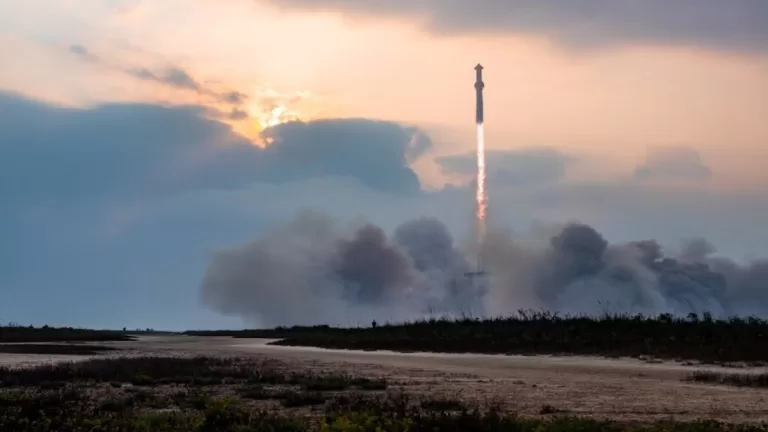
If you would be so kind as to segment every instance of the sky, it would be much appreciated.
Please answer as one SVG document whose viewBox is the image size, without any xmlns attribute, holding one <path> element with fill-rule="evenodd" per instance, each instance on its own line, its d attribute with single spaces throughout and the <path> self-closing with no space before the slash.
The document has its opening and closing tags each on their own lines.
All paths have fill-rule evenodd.
<svg viewBox="0 0 768 432">
<path fill-rule="evenodd" d="M 591 224 L 613 241 L 653 238 L 672 248 L 689 238 L 704 236 L 734 260 L 768 256 L 768 169 L 768 4 L 763 0 L 600 1 L 510 0 L 90 0 L 0 0 L 0 251 L 0 321 L 99 327 L 151 327 L 173 329 L 240 326 L 240 318 L 217 314 L 200 303 L 199 286 L 213 252 L 251 240 L 305 208 L 346 220 L 363 218 L 390 229 L 412 217 L 439 216 L 459 239 L 471 232 L 474 164 L 474 65 L 485 65 L 485 117 L 489 167 L 490 223 L 523 232 L 541 224 L 576 220 Z"/>
</svg>

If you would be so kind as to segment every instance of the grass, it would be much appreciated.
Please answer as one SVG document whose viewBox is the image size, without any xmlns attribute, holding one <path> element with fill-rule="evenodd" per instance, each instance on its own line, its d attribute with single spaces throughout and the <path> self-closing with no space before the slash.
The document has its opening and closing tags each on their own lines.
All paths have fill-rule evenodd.
<svg viewBox="0 0 768 432">
<path fill-rule="evenodd" d="M 545 415 L 563 413 L 567 411 L 555 407 L 549 404 L 544 404 L 546 405 L 543 405 L 539 412 L 541 415 Z"/>
<path fill-rule="evenodd" d="M 306 422 L 300 417 L 293 418 L 261 410 L 250 410 L 234 399 L 222 397 L 206 396 L 193 407 L 183 403 L 187 400 L 177 397 L 173 399 L 153 396 L 127 397 L 112 394 L 102 397 L 107 399 L 99 403 L 82 387 L 56 391 L 10 392 L 0 392 L 0 430 L 19 431 L 41 431 L 54 430 L 63 432 L 74 431 L 263 431 L 287 432 L 308 430 Z M 186 409 L 179 409 L 176 403 L 183 405 Z"/>
<path fill-rule="evenodd" d="M 322 422 L 321 431 L 330 432 L 364 431 L 419 432 L 435 431 L 450 432 L 478 432 L 482 431 L 505 432 L 581 432 L 592 431 L 619 432 L 623 431 L 644 432 L 667 432 L 764 431 L 766 426 L 750 426 L 730 425 L 714 422 L 697 422 L 693 423 L 669 422 L 640 425 L 636 424 L 628 424 L 574 417 L 556 417 L 544 419 L 523 418 L 513 415 L 506 415 L 496 412 L 482 413 L 477 410 L 455 414 L 440 412 L 415 412 L 405 416 L 383 416 L 364 412 L 330 416 Z"/>
<path fill-rule="evenodd" d="M 467 406 L 461 401 L 456 399 L 444 398 L 432 398 L 421 401 L 420 406 L 422 409 L 430 411 L 446 412 L 455 411 L 467 411 Z"/>
<path fill-rule="evenodd" d="M 309 392 L 290 391 L 279 394 L 282 406 L 288 408 L 292 408 L 325 404 L 326 399 L 328 398 L 319 392 Z"/>
<path fill-rule="evenodd" d="M 641 357 L 662 359 L 691 360 L 713 363 L 741 362 L 768 363 L 768 321 L 752 317 L 744 318 L 714 319 L 706 314 L 702 317 L 692 314 L 684 318 L 663 315 L 652 317 L 637 315 L 607 315 L 599 317 L 561 317 L 554 313 L 520 311 L 517 315 L 505 318 L 485 319 L 468 318 L 456 319 L 434 319 L 397 324 L 381 325 L 375 328 L 354 328 L 310 327 L 280 328 L 272 330 L 274 336 L 280 335 L 282 339 L 272 343 L 279 345 L 310 346 L 336 349 L 418 351 L 458 353 L 513 354 L 590 355 L 613 357 Z M 243 331 L 230 334 L 236 337 L 245 337 L 262 331 Z"/>
<path fill-rule="evenodd" d="M 298 386 L 308 390 L 338 390 L 350 388 L 385 387 L 386 381 L 338 375 L 322 375 L 309 372 L 301 373 L 282 370 L 280 362 L 242 358 L 191 357 L 123 357 L 92 359 L 80 362 L 61 363 L 25 369 L 7 368 L 0 367 L 0 384 L 11 387 L 24 387 L 37 386 L 49 383 L 93 382 L 114 385 L 121 383 L 129 383 L 136 386 L 153 386 L 173 384 L 181 384 L 193 386 L 208 386 L 225 384 L 252 385 L 287 385 Z"/>
<path fill-rule="evenodd" d="M 4 370 L 4 378 L 17 382 L 12 387 L 0 386 L 0 430 L 39 431 L 55 430 L 63 432 L 86 431 L 102 432 L 123 431 L 181 431 L 362 432 L 372 431 L 415 432 L 437 431 L 458 432 L 510 431 L 519 432 L 621 431 L 650 432 L 768 431 L 765 425 L 739 426 L 713 422 L 630 424 L 563 416 L 528 418 L 502 412 L 497 408 L 484 409 L 468 407 L 459 400 L 434 398 L 412 400 L 405 392 L 361 393 L 354 378 L 321 376 L 284 370 L 282 364 L 244 359 L 150 357 L 101 359 L 59 366 L 48 366 L 16 371 Z M 196 378 L 213 378 L 221 383 L 199 385 L 173 384 L 178 378 L 190 374 Z M 150 380 L 151 385 L 134 387 L 121 383 L 122 379 L 130 379 L 138 374 Z M 340 387 L 353 389 L 353 393 L 335 394 Z M 259 404 L 273 399 L 281 408 Z M 311 391 L 307 388 L 321 388 L 328 391 Z M 65 381 L 50 381 L 61 378 Z"/>
<path fill-rule="evenodd" d="M 722 384 L 743 387 L 758 387 L 763 388 L 768 387 L 768 373 L 723 373 L 711 371 L 697 371 L 685 377 L 685 380 L 690 381 L 706 383 Z"/>
<path fill-rule="evenodd" d="M 402 404 L 396 396 L 394 401 L 384 398 L 372 402 L 364 409 L 335 408 L 331 406 L 323 409 L 317 416 L 308 416 L 296 411 L 279 412 L 251 407 L 236 398 L 185 393 L 163 398 L 155 396 L 129 397 L 114 394 L 102 395 L 103 401 L 95 404 L 94 395 L 81 388 L 73 387 L 55 391 L 0 391 L 0 430 L 17 430 L 34 431 L 55 430 L 63 432 L 78 431 L 202 431 L 239 431 L 303 432 L 308 431 L 337 432 L 375 431 L 410 432 L 434 431 L 455 432 L 551 431 L 556 432 L 584 431 L 689 432 L 731 431 L 736 432 L 767 431 L 766 425 L 732 425 L 715 422 L 666 422 L 646 424 L 629 424 L 566 416 L 546 418 L 526 418 L 492 409 L 485 411 L 454 406 L 442 408 L 439 404 L 428 404 L 427 408 Z M 323 402 L 303 397 L 285 405 L 295 408 Z"/>
<path fill-rule="evenodd" d="M 304 384 L 305 389 L 311 391 L 338 391 L 347 390 L 351 388 L 357 388 L 363 390 L 385 390 L 387 387 L 387 381 L 383 379 L 358 378 L 346 376 L 326 376 L 324 377 L 319 377 L 311 381 Z"/>
<path fill-rule="evenodd" d="M 239 396 L 245 399 L 260 401 L 273 400 L 279 400 L 284 407 L 289 408 L 318 405 L 325 403 L 328 398 L 320 391 L 288 390 L 279 390 L 271 389 L 261 386 L 251 386 L 244 388 L 238 389 Z"/>
<path fill-rule="evenodd" d="M 41 342 L 71 342 L 75 341 L 86 342 L 130 341 L 135 339 L 124 333 L 116 331 L 102 330 L 79 329 L 68 327 L 59 327 L 61 328 L 46 326 L 40 327 L 12 325 L 0 326 L 0 343 Z"/>
<path fill-rule="evenodd" d="M 33 354 L 56 355 L 94 355 L 117 350 L 117 348 L 92 345 L 68 344 L 37 344 L 22 343 L 18 344 L 0 344 L 0 353 L 5 354 Z"/>
<path fill-rule="evenodd" d="M 260 385 L 250 386 L 238 389 L 238 393 L 242 398 L 256 400 L 270 400 L 276 398 L 276 393 Z"/>
</svg>

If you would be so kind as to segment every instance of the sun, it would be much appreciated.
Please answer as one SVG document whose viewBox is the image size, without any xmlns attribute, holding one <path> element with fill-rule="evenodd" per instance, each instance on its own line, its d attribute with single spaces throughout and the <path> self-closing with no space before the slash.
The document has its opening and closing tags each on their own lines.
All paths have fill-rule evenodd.
<svg viewBox="0 0 768 432">
<path fill-rule="evenodd" d="M 264 138 L 263 133 L 266 130 L 284 123 L 302 118 L 299 114 L 284 104 L 278 104 L 272 103 L 266 105 L 262 103 L 255 102 L 245 108 L 247 115 L 243 118 L 226 121 L 234 131 L 246 137 L 254 144 L 261 147 L 267 146 L 270 142 Z"/>
<path fill-rule="evenodd" d="M 268 113 L 257 120 L 260 125 L 262 130 L 272 127 L 276 126 L 287 121 L 287 114 L 288 108 L 284 105 L 277 105 L 272 108 Z"/>
<path fill-rule="evenodd" d="M 308 121 L 317 117 L 314 94 L 306 90 L 289 93 L 281 93 L 269 88 L 263 88 L 249 95 L 248 101 L 235 107 L 241 114 L 234 118 L 230 118 L 226 120 L 235 132 L 246 137 L 257 146 L 264 147 L 270 145 L 270 139 L 264 135 L 264 131 L 286 123 L 297 121 Z"/>
</svg>

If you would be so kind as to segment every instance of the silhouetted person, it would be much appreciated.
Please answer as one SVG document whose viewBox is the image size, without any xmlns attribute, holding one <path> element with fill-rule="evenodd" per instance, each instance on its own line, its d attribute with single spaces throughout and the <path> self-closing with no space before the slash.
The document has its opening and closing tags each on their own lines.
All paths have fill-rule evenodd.
<svg viewBox="0 0 768 432">
<path fill-rule="evenodd" d="M 377 323 L 374 319 L 372 322 L 372 328 L 376 329 L 375 328 L 377 327 Z"/>
</svg>

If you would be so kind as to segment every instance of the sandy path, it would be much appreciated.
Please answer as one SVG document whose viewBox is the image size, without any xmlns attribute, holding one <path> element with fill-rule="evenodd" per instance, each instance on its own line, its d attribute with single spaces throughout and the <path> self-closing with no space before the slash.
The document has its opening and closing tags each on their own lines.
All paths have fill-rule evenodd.
<svg viewBox="0 0 768 432">
<path fill-rule="evenodd" d="M 341 351 L 312 348 L 269 346 L 267 340 L 172 336 L 168 337 L 143 337 L 135 342 L 110 343 L 136 354 L 173 355 L 228 355 L 274 357 L 305 368 L 339 371 L 352 374 L 386 376 L 398 383 L 407 383 L 406 390 L 418 394 L 438 394 L 472 400 L 500 402 L 507 409 L 536 415 L 545 404 L 576 414 L 586 414 L 602 418 L 647 420 L 711 418 L 726 421 L 768 421 L 768 390 L 687 383 L 680 379 L 694 370 L 703 368 L 671 363 L 647 363 L 637 360 L 578 357 L 524 356 L 504 356 L 486 355 Z M 728 369 L 711 366 L 706 368 L 724 371 Z M 733 369 L 734 372 L 746 372 L 750 369 Z"/>
</svg>

